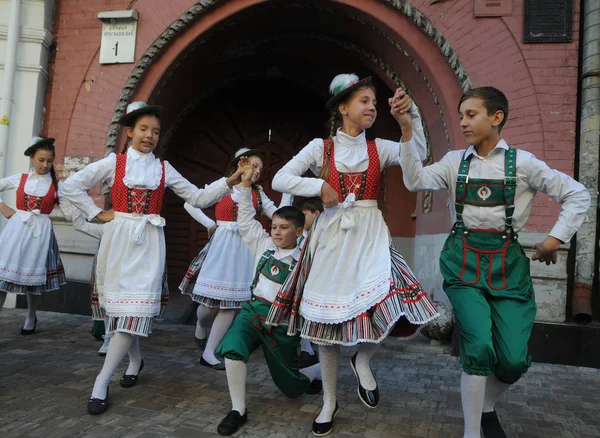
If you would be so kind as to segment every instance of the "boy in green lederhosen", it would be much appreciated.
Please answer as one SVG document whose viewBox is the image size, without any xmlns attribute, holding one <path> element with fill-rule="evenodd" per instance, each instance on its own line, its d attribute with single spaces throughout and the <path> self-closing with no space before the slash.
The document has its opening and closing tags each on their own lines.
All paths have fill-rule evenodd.
<svg viewBox="0 0 600 438">
<path fill-rule="evenodd" d="M 590 196 L 585 187 L 570 177 L 549 167 L 530 153 L 510 147 L 499 135 L 508 116 L 508 102 L 503 93 L 492 87 L 474 88 L 463 95 L 459 104 L 461 127 L 469 148 L 448 152 L 439 162 L 423 167 L 417 151 L 408 146 L 400 149 L 400 159 L 406 187 L 412 191 L 439 190 L 448 189 L 455 200 L 456 221 L 440 255 L 440 266 L 444 281 L 444 288 L 453 306 L 460 330 L 460 354 L 463 372 L 461 379 L 461 394 L 465 426 L 465 437 L 480 437 L 480 424 L 486 438 L 506 436 L 498 420 L 494 407 L 496 400 L 525 373 L 530 365 L 527 345 L 536 313 L 536 306 L 530 273 L 530 262 L 518 241 L 518 234 L 529 216 L 534 196 L 539 189 L 563 205 L 558 221 L 544 241 L 535 245 L 536 252 L 532 259 L 547 263 L 556 263 L 559 245 L 570 240 L 582 223 L 590 204 Z"/>
<path fill-rule="evenodd" d="M 294 268 L 300 256 L 301 248 L 296 244 L 302 233 L 305 220 L 303 212 L 294 207 L 281 207 L 272 216 L 271 237 L 254 218 L 256 213 L 252 203 L 252 192 L 251 183 L 253 170 L 245 161 L 240 165 L 246 168 L 242 178 L 238 208 L 238 223 L 240 234 L 253 255 L 257 259 L 255 276 L 251 287 L 252 295 L 250 302 L 243 303 L 239 314 L 217 349 L 217 353 L 224 357 L 228 383 L 233 408 L 218 426 L 218 433 L 222 435 L 232 435 L 247 421 L 247 412 L 245 402 L 246 364 L 252 352 L 261 346 L 274 382 L 281 391 L 289 397 L 295 398 L 307 392 L 316 393 L 320 388 L 319 382 L 321 378 L 319 363 L 300 369 L 298 351 L 300 336 L 287 336 L 287 327 L 264 325 L 272 303 L 280 288 Z M 315 384 L 311 388 L 311 382 L 316 380 Z"/>
</svg>

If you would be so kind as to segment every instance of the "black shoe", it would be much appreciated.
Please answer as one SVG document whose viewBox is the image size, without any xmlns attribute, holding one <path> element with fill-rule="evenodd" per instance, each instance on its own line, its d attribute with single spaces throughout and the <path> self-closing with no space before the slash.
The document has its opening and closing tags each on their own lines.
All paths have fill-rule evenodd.
<svg viewBox="0 0 600 438">
<path fill-rule="evenodd" d="M 144 367 L 144 363 L 143 358 L 137 375 L 128 375 L 124 373 L 121 379 L 120 380 L 120 385 L 123 387 L 127 388 L 132 387 L 136 385 L 139 374 L 140 374 Z"/>
<path fill-rule="evenodd" d="M 217 430 L 219 435 L 229 436 L 233 434 L 242 426 L 247 422 L 247 409 L 243 416 L 237 411 L 233 410 L 229 412 L 225 418 L 219 423 Z"/>
<path fill-rule="evenodd" d="M 207 337 L 206 337 L 202 339 L 196 338 L 194 335 L 195 342 L 198 348 L 203 349 L 205 348 L 207 341 Z"/>
<path fill-rule="evenodd" d="M 318 379 L 314 379 L 311 383 L 309 387 L 306 391 L 305 393 L 308 394 L 317 394 L 321 392 L 322 390 L 322 380 Z"/>
<path fill-rule="evenodd" d="M 37 324 L 37 318 L 36 318 L 34 323 L 34 327 L 33 329 L 29 329 L 21 328 L 21 335 L 31 335 L 35 333 L 35 331 Z"/>
<path fill-rule="evenodd" d="M 98 415 L 103 413 L 107 410 L 108 406 L 108 402 L 109 388 L 107 388 L 106 399 L 99 399 L 92 397 L 88 400 L 88 413 L 91 415 Z"/>
<path fill-rule="evenodd" d="M 300 369 L 309 367 L 319 363 L 319 358 L 317 354 L 317 353 L 312 354 L 312 355 L 305 351 L 302 351 L 300 355 L 299 354 L 298 367 Z"/>
<path fill-rule="evenodd" d="M 336 406 L 331 421 L 326 423 L 318 423 L 314 420 L 312 428 L 313 435 L 321 437 L 321 436 L 325 436 L 329 435 L 332 431 L 333 427 L 333 421 L 338 412 L 339 407 L 336 401 Z"/>
<path fill-rule="evenodd" d="M 224 363 L 220 362 L 214 365 L 209 363 L 201 356 L 200 363 L 201 365 L 209 367 L 216 370 L 225 370 L 225 366 Z"/>
<path fill-rule="evenodd" d="M 379 393 L 378 386 L 373 390 L 367 390 L 361 385 L 359 376 L 355 366 L 356 357 L 358 353 L 355 353 L 350 362 L 352 369 L 356 377 L 358 385 L 358 395 L 361 400 L 366 406 L 370 408 L 374 408 L 378 405 L 379 399 Z"/>
<path fill-rule="evenodd" d="M 505 438 L 507 437 L 498 419 L 497 412 L 494 410 L 490 412 L 482 412 L 481 425 L 483 432 L 485 438 Z"/>
</svg>

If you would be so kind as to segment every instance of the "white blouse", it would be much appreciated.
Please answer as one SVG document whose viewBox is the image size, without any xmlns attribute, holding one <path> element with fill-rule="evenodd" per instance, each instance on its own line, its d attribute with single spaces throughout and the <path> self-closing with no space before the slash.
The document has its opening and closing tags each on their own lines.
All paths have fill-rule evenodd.
<svg viewBox="0 0 600 438">
<path fill-rule="evenodd" d="M 311 141 L 276 174 L 272 183 L 273 189 L 282 192 L 304 197 L 320 196 L 323 180 L 319 178 L 301 177 L 307 170 L 311 170 L 315 175 L 319 174 L 323 163 L 324 145 L 323 139 L 318 138 Z M 341 172 L 361 172 L 367 169 L 369 162 L 366 138 L 364 131 L 355 138 L 339 130 L 334 138 L 334 156 L 336 168 Z M 394 165 L 399 165 L 399 150 L 405 144 L 377 138 L 375 139 L 380 161 L 381 170 Z M 412 138 L 408 143 L 412 143 L 423 161 L 427 156 L 427 145 L 419 113 L 417 108 L 414 104 L 409 111 L 412 118 Z"/>
<path fill-rule="evenodd" d="M 85 212 L 89 221 L 97 216 L 102 210 L 86 192 L 100 182 L 107 182 L 109 186 L 113 186 L 116 166 L 116 155 L 112 153 L 105 158 L 90 164 L 80 171 L 68 178 L 64 183 L 64 194 L 75 206 Z M 165 185 L 180 197 L 196 207 L 205 208 L 215 203 L 231 191 L 226 182 L 226 178 L 222 178 L 202 189 L 198 188 L 187 180 L 165 160 Z M 153 153 L 143 154 L 130 147 L 127 152 L 127 163 L 125 171 L 124 182 L 127 187 L 153 189 L 159 186 L 162 173 L 159 159 L 155 158 Z"/>
</svg>

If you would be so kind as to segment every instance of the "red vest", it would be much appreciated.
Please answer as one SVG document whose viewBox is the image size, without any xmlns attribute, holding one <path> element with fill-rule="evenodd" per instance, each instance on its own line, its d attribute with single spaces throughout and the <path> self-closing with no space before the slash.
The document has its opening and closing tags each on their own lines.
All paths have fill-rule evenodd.
<svg viewBox="0 0 600 438">
<path fill-rule="evenodd" d="M 336 191 L 339 197 L 339 202 L 343 202 L 348 194 L 355 193 L 357 200 L 378 200 L 380 189 L 380 180 L 381 170 L 379 157 L 375 141 L 371 140 L 367 141 L 367 149 L 369 161 L 368 168 L 362 172 L 353 172 L 343 173 L 338 171 L 335 165 L 334 146 L 333 142 L 325 138 L 324 145 L 323 165 L 329 158 L 330 166 L 329 177 L 327 181 Z"/>
<path fill-rule="evenodd" d="M 238 213 L 238 203 L 234 202 L 230 194 L 228 194 L 221 199 L 215 206 L 215 216 L 217 221 L 235 222 L 237 221 Z M 252 192 L 252 199 L 253 205 L 258 214 L 259 204 L 262 204 L 262 201 L 258 200 L 257 191 L 253 189 Z"/>
<path fill-rule="evenodd" d="M 125 174 L 127 158 L 127 154 L 118 154 L 116 157 L 116 167 L 115 171 L 114 182 L 111 188 L 112 200 L 114 210 L 118 212 L 140 214 L 160 214 L 165 190 L 165 166 L 163 161 L 161 161 L 162 171 L 162 175 L 160 183 L 156 190 L 129 188 L 124 184 L 123 179 Z"/>
<path fill-rule="evenodd" d="M 45 196 L 41 197 L 26 194 L 24 188 L 29 174 L 22 174 L 20 182 L 16 192 L 16 205 L 18 210 L 30 211 L 38 209 L 43 214 L 50 214 L 52 211 L 56 203 L 56 190 L 54 184 L 51 184 L 48 191 Z"/>
</svg>

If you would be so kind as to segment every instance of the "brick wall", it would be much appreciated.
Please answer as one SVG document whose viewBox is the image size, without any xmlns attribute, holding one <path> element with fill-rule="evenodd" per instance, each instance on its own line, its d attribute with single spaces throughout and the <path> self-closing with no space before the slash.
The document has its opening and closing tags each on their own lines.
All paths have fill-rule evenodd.
<svg viewBox="0 0 600 438">
<path fill-rule="evenodd" d="M 493 85 L 505 91 L 511 103 L 511 114 L 503 136 L 513 145 L 530 151 L 556 169 L 572 174 L 574 163 L 578 46 L 579 2 L 575 5 L 574 28 L 574 42 L 567 44 L 521 44 L 523 27 L 523 0 L 513 0 L 513 15 L 508 17 L 473 19 L 473 0 L 457 0 L 431 5 L 429 0 L 411 1 L 445 36 L 457 52 L 475 86 Z M 136 60 L 140 58 L 161 32 L 195 2 L 191 0 L 174 0 L 167 2 L 156 0 L 135 1 L 127 0 L 58 0 L 54 28 L 56 51 L 50 66 L 50 80 L 46 101 L 45 134 L 56 138 L 58 164 L 67 156 L 88 156 L 95 160 L 103 157 L 107 132 L 117 100 L 135 64 L 100 66 L 98 62 L 101 22 L 96 18 L 99 11 L 135 8 L 140 12 L 137 41 Z M 535 201 L 526 230 L 547 232 L 555 220 L 558 207 L 545 196 L 538 196 Z"/>
</svg>

